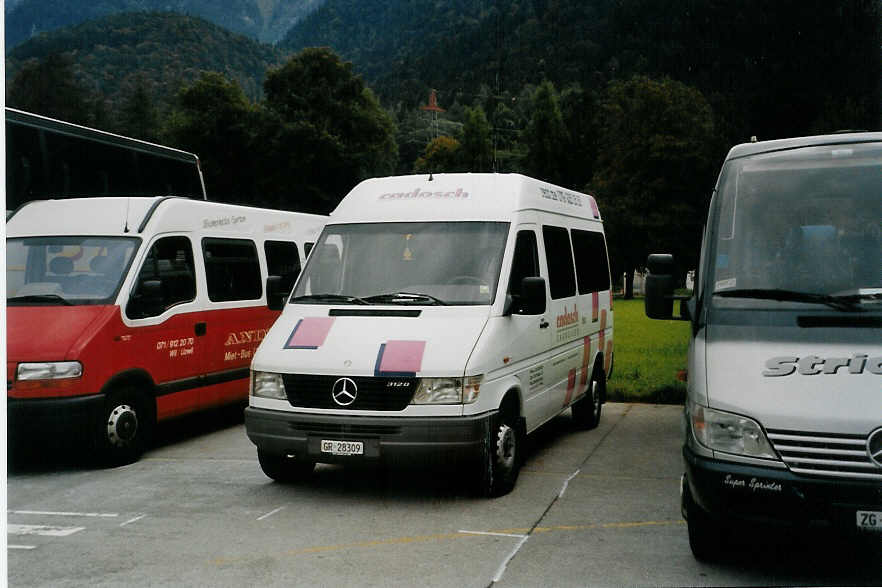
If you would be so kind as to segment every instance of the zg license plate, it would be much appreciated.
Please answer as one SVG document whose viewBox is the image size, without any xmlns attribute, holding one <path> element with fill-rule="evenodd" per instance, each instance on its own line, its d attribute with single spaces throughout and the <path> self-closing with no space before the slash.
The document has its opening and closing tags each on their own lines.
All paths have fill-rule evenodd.
<svg viewBox="0 0 882 588">
<path fill-rule="evenodd" d="M 858 528 L 864 530 L 875 531 L 882 532 L 882 511 L 856 511 L 856 523 Z"/>
<path fill-rule="evenodd" d="M 321 440 L 321 452 L 336 455 L 364 455 L 364 447 L 363 442 L 359 441 Z"/>
</svg>

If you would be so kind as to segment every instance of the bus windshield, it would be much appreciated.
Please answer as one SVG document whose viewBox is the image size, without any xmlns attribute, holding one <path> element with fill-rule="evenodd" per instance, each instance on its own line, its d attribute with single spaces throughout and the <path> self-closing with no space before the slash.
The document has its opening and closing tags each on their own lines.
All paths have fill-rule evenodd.
<svg viewBox="0 0 882 588">
<path fill-rule="evenodd" d="M 392 222 L 327 226 L 311 254 L 307 265 L 291 300 L 296 303 L 369 304 L 490 305 L 494 300 L 509 224 L 502 222 Z"/>
<path fill-rule="evenodd" d="M 838 298 L 877 306 L 882 292 L 882 144 L 868 143 L 805 148 L 765 154 L 731 161 L 724 171 L 712 214 L 710 237 L 712 252 L 708 260 L 708 286 L 714 295 L 714 304 L 724 306 L 788 305 L 817 302 L 828 303 Z"/>
<path fill-rule="evenodd" d="M 109 304 L 114 300 L 140 241 L 138 238 L 111 237 L 65 237 L 45 237 L 11 238 L 7 240 L 6 269 L 7 306 Z"/>
</svg>

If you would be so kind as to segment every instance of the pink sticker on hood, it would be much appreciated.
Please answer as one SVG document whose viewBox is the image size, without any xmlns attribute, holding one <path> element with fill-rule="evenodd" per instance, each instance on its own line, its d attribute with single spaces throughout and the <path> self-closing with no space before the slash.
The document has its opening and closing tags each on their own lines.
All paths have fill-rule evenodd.
<svg viewBox="0 0 882 588">
<path fill-rule="evenodd" d="M 324 342 L 332 326 L 335 319 L 334 317 L 310 317 L 299 320 L 284 346 L 285 349 L 318 349 Z"/>
<path fill-rule="evenodd" d="M 426 343 L 425 341 L 414 341 L 392 340 L 380 346 L 375 369 L 375 376 L 414 377 L 421 369 L 421 365 Z"/>
</svg>

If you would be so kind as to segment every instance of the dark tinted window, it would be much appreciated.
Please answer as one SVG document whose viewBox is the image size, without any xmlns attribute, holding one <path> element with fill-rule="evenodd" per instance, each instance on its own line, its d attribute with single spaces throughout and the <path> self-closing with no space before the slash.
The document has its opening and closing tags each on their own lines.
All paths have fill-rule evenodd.
<svg viewBox="0 0 882 588">
<path fill-rule="evenodd" d="M 576 265 L 578 288 L 580 294 L 610 290 L 610 280 L 605 241 L 602 233 L 579 230 L 572 230 L 571 234 Z"/>
<path fill-rule="evenodd" d="M 520 230 L 517 235 L 508 292 L 513 295 L 521 295 L 521 283 L 524 277 L 536 277 L 540 276 L 537 241 L 534 231 L 529 230 Z"/>
<path fill-rule="evenodd" d="M 290 292 L 301 269 L 297 243 L 278 241 L 266 241 L 264 245 L 269 276 L 280 276 L 282 279 L 282 285 L 285 291 Z"/>
<path fill-rule="evenodd" d="M 543 235 L 549 272 L 549 284 L 552 298 L 557 299 L 576 295 L 576 285 L 574 273 L 572 252 L 568 230 L 562 227 L 543 226 Z"/>
<path fill-rule="evenodd" d="M 262 295 L 262 285 L 257 250 L 255 245 L 251 240 L 204 238 L 202 243 L 206 274 L 206 283 L 210 300 L 216 302 L 259 299 Z"/>
<path fill-rule="evenodd" d="M 196 286 L 192 250 L 189 239 L 185 237 L 167 237 L 156 241 L 150 250 L 139 273 L 132 297 L 127 307 L 127 315 L 132 318 L 143 318 L 158 315 L 168 308 L 177 304 L 195 300 Z M 159 281 L 160 287 L 157 298 L 145 288 L 145 283 Z"/>
</svg>

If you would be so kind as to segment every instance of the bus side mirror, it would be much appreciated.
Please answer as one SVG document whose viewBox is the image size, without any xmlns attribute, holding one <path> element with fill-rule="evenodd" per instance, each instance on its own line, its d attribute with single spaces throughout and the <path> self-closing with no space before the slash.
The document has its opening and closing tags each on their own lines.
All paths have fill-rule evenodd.
<svg viewBox="0 0 882 588">
<path fill-rule="evenodd" d="M 268 276 L 266 280 L 266 288 L 267 306 L 269 310 L 278 311 L 283 310 L 289 292 L 284 289 L 283 280 L 281 276 Z"/>
<path fill-rule="evenodd" d="M 127 305 L 126 311 L 129 316 L 133 318 L 145 318 L 160 315 L 164 310 L 164 301 L 162 291 L 162 281 L 158 279 L 152 279 L 141 282 L 136 292 L 132 294 Z"/>
<path fill-rule="evenodd" d="M 507 316 L 512 314 L 527 315 L 538 315 L 544 313 L 546 308 L 546 291 L 544 278 L 538 277 L 526 277 L 522 279 L 519 295 L 511 295 L 507 296 L 505 306 L 503 312 L 503 316 Z"/>
<path fill-rule="evenodd" d="M 672 254 L 649 254 L 647 261 L 648 272 L 645 283 L 645 312 L 646 316 L 653 319 L 676 320 L 689 320 L 689 310 L 681 301 L 690 299 L 690 296 L 674 296 L 675 283 L 674 278 L 674 259 Z M 674 316 L 673 307 L 675 299 L 681 302 L 681 316 Z"/>
</svg>

